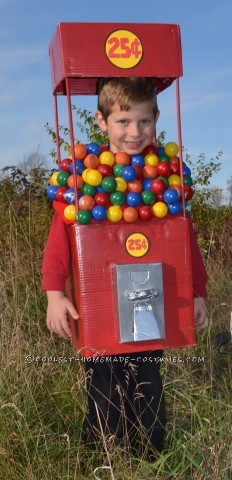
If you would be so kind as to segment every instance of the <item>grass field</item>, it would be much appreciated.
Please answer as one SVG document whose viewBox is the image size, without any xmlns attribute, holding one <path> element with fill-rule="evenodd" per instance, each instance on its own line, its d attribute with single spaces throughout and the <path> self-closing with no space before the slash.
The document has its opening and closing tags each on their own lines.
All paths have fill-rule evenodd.
<svg viewBox="0 0 232 480">
<path fill-rule="evenodd" d="M 231 296 L 232 284 L 229 246 L 226 240 L 230 232 L 221 233 L 220 248 L 215 252 L 208 249 L 205 256 L 209 278 L 209 296 L 207 301 L 210 317 L 210 325 L 207 331 L 198 333 L 198 347 L 165 352 L 162 368 L 166 397 L 168 418 L 165 449 L 151 465 L 141 458 L 134 457 L 127 451 L 103 442 L 103 446 L 93 451 L 81 441 L 81 431 L 86 404 L 85 383 L 83 364 L 75 355 L 69 342 L 50 335 L 45 326 L 46 304 L 44 293 L 40 291 L 40 270 L 42 254 L 51 216 L 51 210 L 45 199 L 31 202 L 29 198 L 14 201 L 6 197 L 0 209 L 1 233 L 1 318 L 0 447 L 0 480 L 77 480 L 104 479 L 117 480 L 173 479 L 184 480 L 215 480 L 232 478 L 232 415 L 231 374 L 232 367 L 230 346 L 219 350 L 212 345 L 215 334 L 228 329 L 232 307 Z"/>
</svg>

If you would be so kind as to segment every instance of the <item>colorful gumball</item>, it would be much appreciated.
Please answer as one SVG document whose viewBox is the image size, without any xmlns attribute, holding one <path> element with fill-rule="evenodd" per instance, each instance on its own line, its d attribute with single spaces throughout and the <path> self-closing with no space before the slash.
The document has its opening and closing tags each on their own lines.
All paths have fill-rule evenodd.
<svg viewBox="0 0 232 480">
<path fill-rule="evenodd" d="M 75 170 L 76 174 L 81 175 L 82 175 L 82 174 L 85 169 L 85 167 L 82 161 L 78 160 L 76 160 L 75 163 Z M 73 173 L 73 162 L 71 162 L 69 166 L 69 169 L 70 173 Z"/>
<path fill-rule="evenodd" d="M 163 146 L 159 146 L 158 148 L 157 146 L 157 155 L 160 155 L 164 153 L 164 147 Z"/>
<path fill-rule="evenodd" d="M 131 158 L 131 164 L 132 166 L 136 165 L 140 167 L 143 167 L 145 163 L 144 158 L 142 155 L 132 155 Z"/>
<path fill-rule="evenodd" d="M 139 216 L 142 221 L 147 221 L 151 219 L 153 215 L 152 212 L 151 207 L 146 205 L 143 205 L 138 208 L 138 212 Z"/>
<path fill-rule="evenodd" d="M 116 191 L 118 191 L 125 192 L 128 186 L 126 181 L 121 177 L 116 177 L 115 179 L 117 184 Z"/>
<path fill-rule="evenodd" d="M 122 171 L 124 167 L 124 165 L 122 164 L 116 164 L 115 166 L 114 164 L 113 170 L 114 176 L 117 177 L 121 177 L 122 175 Z"/>
<path fill-rule="evenodd" d="M 137 165 L 133 165 L 133 167 L 136 172 L 136 179 L 142 180 L 143 178 L 143 167 L 141 167 Z"/>
<path fill-rule="evenodd" d="M 120 164 L 126 166 L 124 165 L 129 165 L 130 163 L 130 157 L 127 153 L 121 152 L 115 154 L 115 162 L 116 164 Z"/>
<path fill-rule="evenodd" d="M 184 197 L 186 201 L 192 200 L 190 199 L 193 197 L 194 191 L 191 187 L 185 186 L 184 187 Z"/>
<path fill-rule="evenodd" d="M 86 168 L 90 168 L 95 169 L 99 164 L 99 160 L 98 156 L 95 155 L 91 153 L 90 153 L 85 157 L 84 162 L 83 162 Z"/>
<path fill-rule="evenodd" d="M 129 182 L 127 186 L 129 192 L 134 192 L 141 193 L 143 189 L 142 182 L 140 180 L 136 179 L 132 182 Z"/>
<path fill-rule="evenodd" d="M 153 193 L 149 190 L 144 190 L 141 195 L 143 203 L 146 205 L 152 205 L 155 201 L 156 197 L 155 197 L 154 193 Z"/>
<path fill-rule="evenodd" d="M 141 202 L 141 195 L 139 193 L 135 192 L 129 192 L 126 196 L 126 201 L 128 205 L 129 206 L 134 207 L 138 206 Z"/>
<path fill-rule="evenodd" d="M 68 181 L 68 179 L 70 175 L 69 173 L 64 171 L 60 171 L 57 176 L 57 181 L 60 186 L 66 186 Z"/>
<path fill-rule="evenodd" d="M 93 142 L 89 143 L 86 147 L 86 153 L 88 157 L 88 154 L 93 154 L 98 157 L 99 156 L 101 152 L 101 148 L 99 144 L 95 142 Z"/>
<path fill-rule="evenodd" d="M 170 160 L 170 159 L 168 155 L 164 153 L 162 153 L 158 155 L 159 162 L 164 161 L 164 162 L 168 162 L 169 164 Z"/>
<path fill-rule="evenodd" d="M 123 212 L 123 216 L 124 220 L 128 223 L 132 223 L 136 221 L 138 218 L 138 212 L 135 208 L 131 207 L 126 207 Z"/>
<path fill-rule="evenodd" d="M 186 186 L 191 187 L 193 183 L 192 178 L 188 175 L 184 175 L 184 186 Z"/>
<path fill-rule="evenodd" d="M 91 211 L 95 204 L 94 198 L 88 195 L 84 195 L 80 197 L 79 202 L 79 209 L 82 210 L 86 210 Z"/>
<path fill-rule="evenodd" d="M 112 176 L 113 178 L 114 175 L 112 167 L 108 166 L 110 165 L 105 164 L 101 164 L 97 166 L 97 170 L 101 173 L 103 179 L 104 178 L 110 176 Z"/>
<path fill-rule="evenodd" d="M 69 204 L 74 204 L 75 202 L 75 194 L 74 189 L 70 188 L 69 190 L 68 188 L 64 194 L 64 197 L 65 201 Z"/>
<path fill-rule="evenodd" d="M 136 172 L 133 166 L 125 166 L 122 171 L 122 177 L 126 182 L 130 182 L 136 179 Z"/>
<path fill-rule="evenodd" d="M 170 157 L 172 156 L 176 156 L 179 150 L 178 145 L 176 143 L 172 142 L 168 142 L 165 146 L 164 149 L 165 153 Z"/>
<path fill-rule="evenodd" d="M 59 186 L 51 185 L 49 187 L 48 185 L 47 192 L 46 190 L 47 195 L 50 200 L 56 200 L 56 193 L 59 188 Z"/>
<path fill-rule="evenodd" d="M 108 207 L 110 203 L 109 196 L 107 193 L 103 192 L 99 192 L 94 196 L 95 204 L 97 205 L 101 205 L 107 207 Z"/>
<path fill-rule="evenodd" d="M 123 215 L 123 213 L 120 207 L 115 205 L 110 207 L 109 207 L 107 211 L 107 218 L 112 222 L 117 222 L 121 220 Z"/>
<path fill-rule="evenodd" d="M 100 164 L 106 164 L 110 166 L 113 166 L 115 162 L 114 154 L 112 152 L 106 151 L 104 152 L 102 152 L 99 157 Z"/>
<path fill-rule="evenodd" d="M 115 191 L 117 187 L 117 183 L 115 179 L 111 177 L 105 177 L 102 181 L 102 187 L 105 192 L 107 192 L 111 193 Z"/>
<path fill-rule="evenodd" d="M 145 178 L 142 182 L 142 186 L 143 190 L 151 190 L 151 184 L 153 180 L 152 178 Z"/>
<path fill-rule="evenodd" d="M 159 175 L 167 177 L 171 174 L 171 168 L 169 163 L 165 161 L 160 161 L 156 167 L 157 175 Z"/>
<path fill-rule="evenodd" d="M 157 202 L 151 207 L 154 215 L 155 216 L 159 218 L 162 218 L 166 216 L 168 212 L 168 208 L 166 204 L 163 202 Z"/>
<path fill-rule="evenodd" d="M 182 190 L 181 186 L 177 185 L 172 185 L 171 188 L 177 191 L 178 195 L 178 199 L 180 200 L 182 196 Z"/>
<path fill-rule="evenodd" d="M 151 183 L 151 191 L 155 194 L 163 194 L 167 187 L 163 179 L 157 178 L 158 179 L 154 179 Z"/>
<path fill-rule="evenodd" d="M 171 172 L 172 174 L 176 174 L 179 175 L 180 173 L 180 165 L 179 163 L 170 161 L 170 166 Z"/>
<path fill-rule="evenodd" d="M 152 179 L 156 178 L 157 175 L 157 171 L 155 166 L 151 165 L 145 165 L 143 168 L 143 176 L 146 178 L 154 178 Z"/>
<path fill-rule="evenodd" d="M 81 144 L 75 144 L 74 149 L 75 159 L 78 160 L 83 160 L 85 158 L 86 154 L 86 149 L 85 145 Z"/>
<path fill-rule="evenodd" d="M 67 158 L 65 159 L 63 159 L 60 164 L 59 166 L 62 171 L 70 172 L 69 171 L 69 166 L 71 162 L 71 159 Z"/>
<path fill-rule="evenodd" d="M 76 175 L 76 181 L 77 189 L 80 189 L 82 186 L 84 182 L 82 176 L 78 175 Z M 67 185 L 68 183 L 69 188 L 74 188 L 74 176 L 75 175 L 71 174 L 68 179 Z"/>
<path fill-rule="evenodd" d="M 179 196 L 177 191 L 173 189 L 169 188 L 163 193 L 163 200 L 168 204 L 173 204 L 179 200 Z"/>
<path fill-rule="evenodd" d="M 147 154 L 144 158 L 145 164 L 146 165 L 148 165 L 157 166 L 159 162 L 158 157 L 158 156 L 152 153 Z"/>
<path fill-rule="evenodd" d="M 157 175 L 157 179 L 159 179 L 163 180 L 163 181 L 165 184 L 167 188 L 169 185 L 169 181 L 167 177 L 159 175 L 158 177 Z"/>
<path fill-rule="evenodd" d="M 60 202 L 66 203 L 65 197 L 64 196 L 67 190 L 67 188 L 65 187 L 59 187 L 57 191 L 56 192 L 56 200 Z"/>
<path fill-rule="evenodd" d="M 86 210 L 82 209 L 84 210 L 79 210 L 77 214 L 77 219 L 80 224 L 86 225 L 90 223 L 92 218 L 91 212 L 88 210 Z"/>
<path fill-rule="evenodd" d="M 95 187 L 101 184 L 102 180 L 102 176 L 100 172 L 97 170 L 93 169 L 89 169 L 89 170 L 86 175 L 86 183 L 88 183 L 90 185 Z"/>
<path fill-rule="evenodd" d="M 178 201 L 173 204 L 168 204 L 168 210 L 170 214 L 174 215 L 179 214 L 182 210 L 182 203 L 179 201 Z"/>
<path fill-rule="evenodd" d="M 114 191 L 110 196 L 110 200 L 113 205 L 121 206 L 125 201 L 125 196 L 123 192 L 119 191 Z"/>
<path fill-rule="evenodd" d="M 59 186 L 57 179 L 57 177 L 60 172 L 58 171 L 57 171 L 53 173 L 50 179 L 50 185 L 57 186 Z"/>
<path fill-rule="evenodd" d="M 152 153 L 153 154 L 157 155 L 158 151 L 157 153 L 157 148 L 154 144 L 150 144 L 152 145 L 147 145 L 149 146 L 145 147 L 142 153 L 145 157 L 148 154 Z"/>
<path fill-rule="evenodd" d="M 168 177 L 168 181 L 170 186 L 175 185 L 181 185 L 181 179 L 179 175 L 173 174 Z"/>
<path fill-rule="evenodd" d="M 94 206 L 91 213 L 92 213 L 92 217 L 97 221 L 102 221 L 106 218 L 107 214 L 107 210 L 105 206 L 101 205 L 98 205 Z"/>
<path fill-rule="evenodd" d="M 184 165 L 183 168 L 183 174 L 186 175 L 191 176 L 191 172 L 190 168 L 186 165 Z"/>
<path fill-rule="evenodd" d="M 76 207 L 73 205 L 69 205 L 65 207 L 64 210 L 63 214 L 66 219 L 70 221 L 75 221 L 76 219 Z"/>
<path fill-rule="evenodd" d="M 88 184 L 84 184 L 81 188 L 81 194 L 84 195 L 88 195 L 92 197 L 94 197 L 96 193 L 97 190 L 96 187 L 92 186 Z"/>
</svg>

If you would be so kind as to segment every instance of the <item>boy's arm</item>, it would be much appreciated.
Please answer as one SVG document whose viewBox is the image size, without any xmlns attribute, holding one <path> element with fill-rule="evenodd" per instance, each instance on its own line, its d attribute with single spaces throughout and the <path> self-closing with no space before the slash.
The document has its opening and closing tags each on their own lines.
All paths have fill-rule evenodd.
<svg viewBox="0 0 232 480">
<path fill-rule="evenodd" d="M 63 222 L 59 215 L 55 213 L 51 225 L 47 242 L 45 247 L 42 265 L 42 290 L 47 290 L 47 295 L 48 303 L 46 321 L 48 329 L 53 332 L 64 338 L 71 337 L 71 332 L 67 316 L 68 311 L 73 318 L 77 319 L 79 317 L 78 313 L 72 304 L 65 295 L 65 288 L 66 280 L 70 273 L 70 261 L 71 257 L 70 253 L 69 236 L 69 226 Z"/>
</svg>

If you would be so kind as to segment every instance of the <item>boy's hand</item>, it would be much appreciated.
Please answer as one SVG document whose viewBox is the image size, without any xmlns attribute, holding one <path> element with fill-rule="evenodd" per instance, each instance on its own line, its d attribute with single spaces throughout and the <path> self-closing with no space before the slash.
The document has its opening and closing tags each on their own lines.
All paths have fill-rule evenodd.
<svg viewBox="0 0 232 480">
<path fill-rule="evenodd" d="M 46 320 L 47 326 L 51 333 L 55 333 L 64 338 L 68 338 L 71 337 L 71 330 L 68 321 L 67 316 L 68 311 L 74 319 L 78 319 L 79 317 L 78 313 L 71 302 L 65 296 L 63 292 L 59 291 L 47 291 L 48 304 Z"/>
<path fill-rule="evenodd" d="M 209 322 L 208 316 L 208 312 L 204 299 L 205 298 L 199 297 L 195 298 L 194 299 L 194 314 L 196 326 L 197 329 L 199 330 L 203 329 L 207 327 Z"/>
</svg>

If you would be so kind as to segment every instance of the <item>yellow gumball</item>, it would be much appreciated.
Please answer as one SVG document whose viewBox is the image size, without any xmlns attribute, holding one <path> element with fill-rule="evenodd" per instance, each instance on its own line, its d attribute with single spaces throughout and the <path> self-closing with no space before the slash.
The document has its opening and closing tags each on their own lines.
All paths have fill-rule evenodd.
<svg viewBox="0 0 232 480">
<path fill-rule="evenodd" d="M 144 158 L 145 165 L 148 165 L 157 166 L 159 162 L 158 156 L 152 153 L 148 153 L 150 154 L 147 154 Z"/>
<path fill-rule="evenodd" d="M 115 162 L 115 159 L 113 153 L 109 151 L 104 151 L 100 154 L 99 158 L 100 164 L 105 164 L 111 166 L 113 166 Z"/>
<path fill-rule="evenodd" d="M 108 208 L 107 213 L 107 218 L 112 222 L 117 222 L 121 220 L 123 215 L 123 213 L 120 207 L 118 206 L 112 206 Z"/>
<path fill-rule="evenodd" d="M 58 171 L 57 171 L 53 173 L 50 179 L 50 185 L 57 186 L 59 186 L 59 184 L 57 180 L 57 177 L 60 172 Z"/>
<path fill-rule="evenodd" d="M 87 173 L 92 169 L 89 168 L 85 168 L 87 169 L 84 169 L 82 173 L 82 177 L 85 183 L 87 183 Z"/>
<path fill-rule="evenodd" d="M 67 206 L 66 206 L 63 213 L 65 218 L 68 220 L 72 221 L 76 220 L 76 207 L 73 205 L 69 205 Z"/>
<path fill-rule="evenodd" d="M 127 188 L 127 182 L 121 177 L 116 177 L 115 179 L 117 184 L 116 191 L 119 191 L 124 192 Z"/>
<path fill-rule="evenodd" d="M 162 218 L 166 216 L 168 212 L 168 208 L 166 204 L 163 202 L 157 202 L 152 206 L 152 210 L 155 217 Z"/>
<path fill-rule="evenodd" d="M 88 183 L 90 185 L 95 187 L 101 184 L 102 180 L 102 175 L 98 170 L 94 169 L 89 169 L 89 170 L 86 175 L 86 183 Z"/>
<path fill-rule="evenodd" d="M 174 142 L 169 142 L 165 145 L 164 150 L 165 152 L 169 157 L 176 156 L 179 150 L 178 145 Z"/>
<path fill-rule="evenodd" d="M 173 174 L 168 177 L 168 181 L 170 186 L 172 185 L 176 185 L 180 186 L 181 184 L 181 177 L 179 175 Z"/>
</svg>

